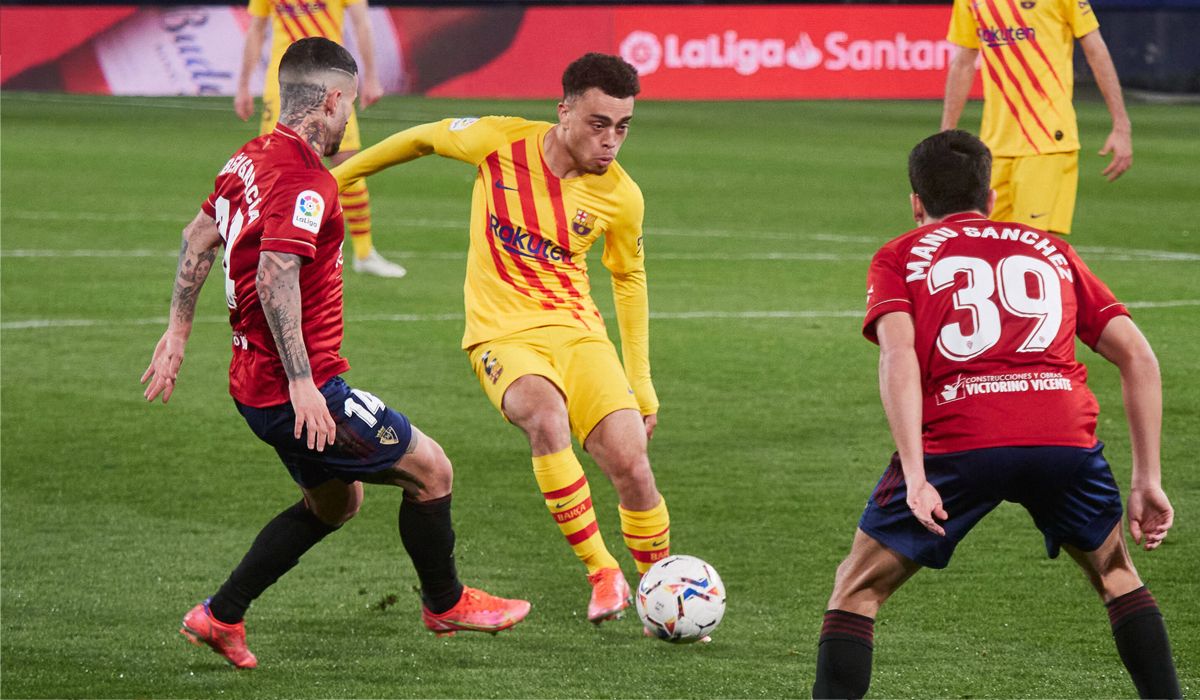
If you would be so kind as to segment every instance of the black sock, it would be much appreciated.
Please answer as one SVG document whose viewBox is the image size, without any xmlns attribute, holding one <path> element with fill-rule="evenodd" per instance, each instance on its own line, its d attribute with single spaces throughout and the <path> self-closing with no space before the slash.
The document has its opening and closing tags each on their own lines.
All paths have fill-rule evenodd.
<svg viewBox="0 0 1200 700">
<path fill-rule="evenodd" d="M 1141 587 L 1106 603 L 1118 652 L 1134 683 L 1141 698 L 1181 698 L 1182 695 L 1163 618 L 1155 600 L 1146 587 Z"/>
<path fill-rule="evenodd" d="M 829 610 L 825 614 L 819 642 L 816 675 L 812 691 L 812 698 L 862 698 L 869 688 L 871 676 L 874 620 L 868 617 L 840 610 Z"/>
<path fill-rule="evenodd" d="M 398 521 L 401 540 L 412 561 L 421 584 L 422 601 L 431 612 L 438 614 L 450 609 L 458 602 L 462 594 L 463 587 L 458 578 L 454 558 L 455 537 L 451 519 L 451 495 L 429 501 L 416 501 L 405 494 L 399 512 Z"/>
<path fill-rule="evenodd" d="M 279 514 L 262 529 L 246 554 L 227 580 L 209 602 L 209 611 L 219 621 L 231 624 L 241 621 L 251 603 L 283 575 L 297 564 L 300 557 L 319 541 L 339 528 L 323 523 L 301 501 Z"/>
</svg>

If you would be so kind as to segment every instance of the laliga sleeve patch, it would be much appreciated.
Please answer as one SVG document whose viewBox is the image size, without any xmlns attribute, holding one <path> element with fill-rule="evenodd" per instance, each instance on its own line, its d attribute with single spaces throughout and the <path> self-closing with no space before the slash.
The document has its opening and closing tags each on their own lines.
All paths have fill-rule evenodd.
<svg viewBox="0 0 1200 700">
<path fill-rule="evenodd" d="M 317 234 L 320 228 L 326 204 L 320 194 L 311 190 L 304 190 L 297 197 L 292 223 L 295 227 Z"/>
<path fill-rule="evenodd" d="M 467 117 L 465 118 L 458 118 L 453 120 L 448 127 L 451 132 L 460 131 L 465 129 L 479 120 L 475 117 Z"/>
</svg>

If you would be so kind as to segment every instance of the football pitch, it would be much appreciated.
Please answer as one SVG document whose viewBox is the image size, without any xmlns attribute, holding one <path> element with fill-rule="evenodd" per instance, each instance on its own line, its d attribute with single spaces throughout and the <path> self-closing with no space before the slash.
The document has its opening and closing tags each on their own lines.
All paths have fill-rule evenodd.
<svg viewBox="0 0 1200 700">
<path fill-rule="evenodd" d="M 436 638 L 420 625 L 414 575 L 396 534 L 397 490 L 370 487 L 360 515 L 320 545 L 251 608 L 246 625 L 259 670 L 234 673 L 217 655 L 186 644 L 177 632 L 182 614 L 221 584 L 263 524 L 298 498 L 274 452 L 251 435 L 227 394 L 229 331 L 218 270 L 204 292 L 177 390 L 169 405 L 146 405 L 138 381 L 165 324 L 181 230 L 210 190 L 214 175 L 255 127 L 236 120 L 227 99 L 117 99 L 4 93 L 0 99 L 2 199 L 0 210 L 0 491 L 0 695 L 7 697 L 313 698 L 322 697 L 808 697 L 823 607 L 864 503 L 892 450 L 876 387 L 877 350 L 859 335 L 867 263 L 877 246 L 910 228 L 906 153 L 937 126 L 941 104 L 929 102 L 640 103 L 620 160 L 645 192 L 652 368 L 662 407 L 650 458 L 672 514 L 673 551 L 703 557 L 719 570 L 728 588 L 728 609 L 712 644 L 678 647 L 643 638 L 635 614 L 597 628 L 586 622 L 587 582 L 536 492 L 524 438 L 489 406 L 459 346 L 471 167 L 430 157 L 372 178 L 376 247 L 410 269 L 402 281 L 346 275 L 346 354 L 354 368 L 346 378 L 398 408 L 442 444 L 454 463 L 457 559 L 464 582 L 534 603 L 527 622 L 503 634 Z M 1073 245 L 1132 311 L 1159 355 L 1165 388 L 1163 483 L 1176 508 L 1176 525 L 1161 549 L 1133 557 L 1165 614 L 1185 695 L 1200 692 L 1200 385 L 1200 231 L 1197 220 L 1200 107 L 1133 104 L 1135 166 L 1114 185 L 1099 177 L 1108 116 L 1100 103 L 1081 103 L 1081 178 Z M 1117 656 L 1104 608 L 1069 558 L 1047 560 L 1040 535 L 1022 508 L 1006 503 L 976 528 L 945 571 L 920 573 L 882 609 L 876 633 L 873 697 L 1135 697 Z M 367 144 L 410 125 L 449 116 L 505 114 L 548 119 L 553 102 L 481 102 L 391 97 L 360 114 Z M 1129 485 L 1129 445 L 1116 370 L 1081 346 L 1102 411 L 1099 432 L 1124 493 Z M 620 537 L 615 494 L 593 463 L 585 459 L 604 539 L 632 578 L 633 566 Z M 594 295 L 616 335 L 608 279 L 595 249 L 590 257 Z M 961 123 L 974 130 L 980 114 L 974 102 Z"/>
</svg>

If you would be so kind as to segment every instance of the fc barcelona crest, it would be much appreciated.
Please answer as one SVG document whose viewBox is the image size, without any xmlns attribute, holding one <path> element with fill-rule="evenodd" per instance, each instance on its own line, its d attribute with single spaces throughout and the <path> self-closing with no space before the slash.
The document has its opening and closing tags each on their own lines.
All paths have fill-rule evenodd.
<svg viewBox="0 0 1200 700">
<path fill-rule="evenodd" d="M 572 221 L 572 229 L 575 234 L 585 237 L 591 234 L 595 225 L 594 218 L 587 212 L 581 209 L 577 209 L 577 213 Z"/>
</svg>

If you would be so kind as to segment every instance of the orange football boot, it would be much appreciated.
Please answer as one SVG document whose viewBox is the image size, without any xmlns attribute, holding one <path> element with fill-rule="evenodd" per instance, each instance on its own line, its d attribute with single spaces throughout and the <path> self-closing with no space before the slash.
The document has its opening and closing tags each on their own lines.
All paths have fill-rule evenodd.
<svg viewBox="0 0 1200 700">
<path fill-rule="evenodd" d="M 599 570 L 595 573 L 588 576 L 588 580 L 593 585 L 593 589 L 588 608 L 588 620 L 597 625 L 604 621 L 619 619 L 631 602 L 631 590 L 620 568 L 606 568 Z"/>
<path fill-rule="evenodd" d="M 496 597 L 478 589 L 464 586 L 462 596 L 456 605 L 443 613 L 435 614 L 422 605 L 422 620 L 425 626 L 439 636 L 453 636 L 456 631 L 474 631 L 495 633 L 510 628 L 524 619 L 530 610 L 531 605 L 528 601 Z"/>
<path fill-rule="evenodd" d="M 207 645 L 237 668 L 242 669 L 252 669 L 257 667 L 257 659 L 246 646 L 244 621 L 233 624 L 224 623 L 211 616 L 206 601 L 193 607 L 184 617 L 180 631 L 191 643 L 197 645 Z"/>
</svg>

